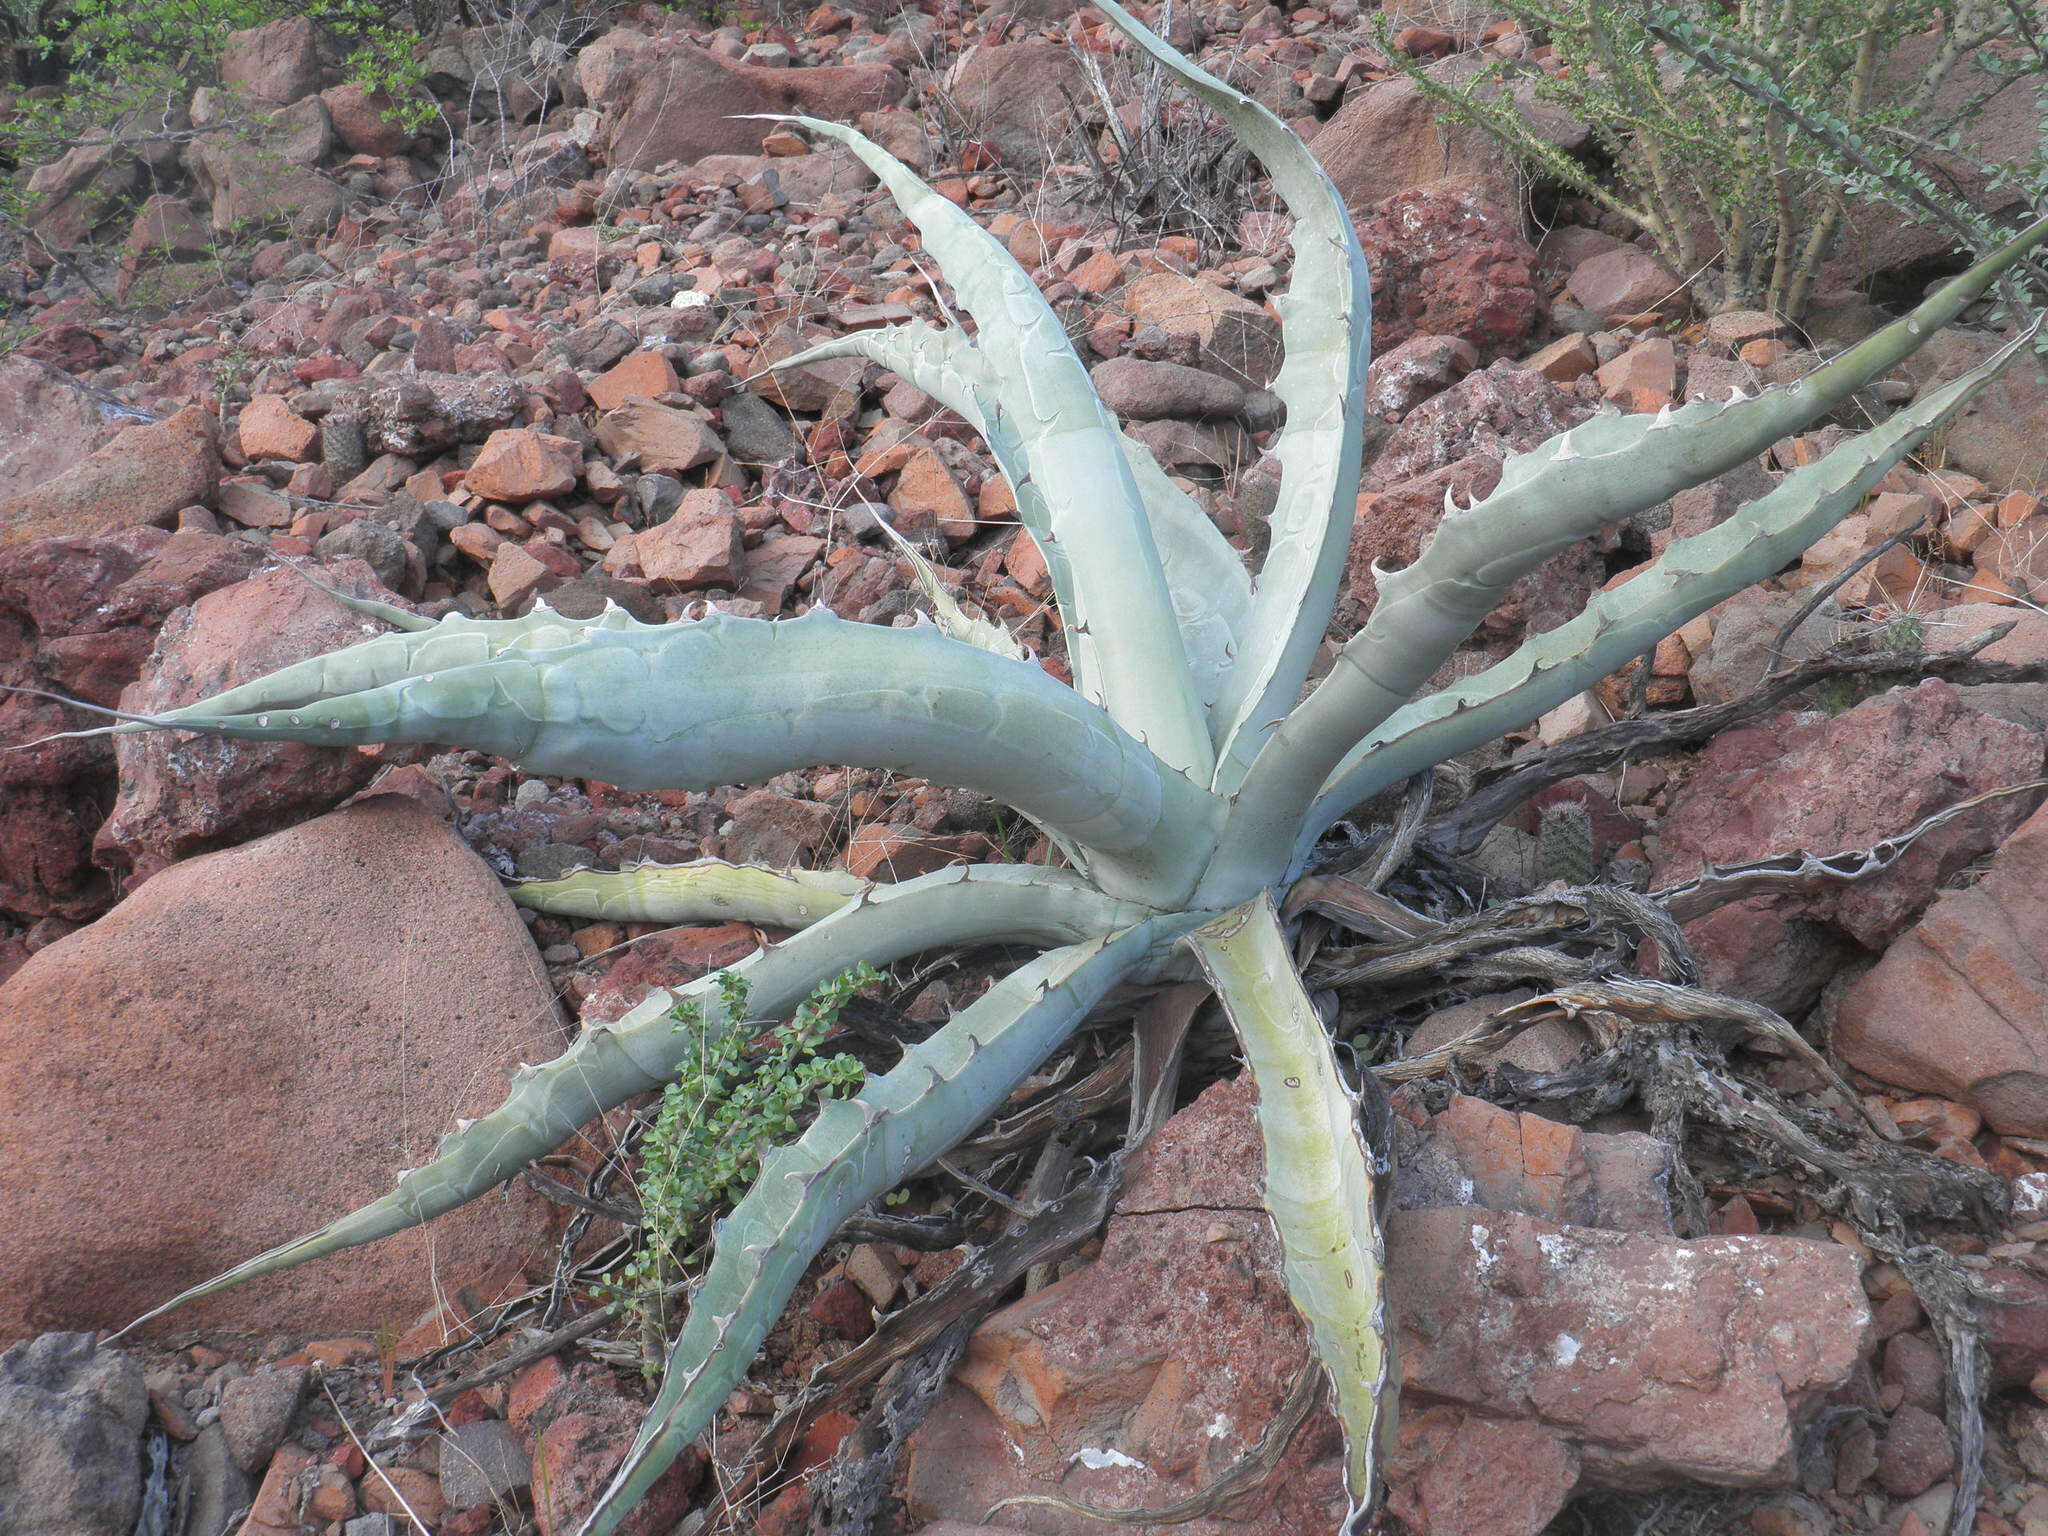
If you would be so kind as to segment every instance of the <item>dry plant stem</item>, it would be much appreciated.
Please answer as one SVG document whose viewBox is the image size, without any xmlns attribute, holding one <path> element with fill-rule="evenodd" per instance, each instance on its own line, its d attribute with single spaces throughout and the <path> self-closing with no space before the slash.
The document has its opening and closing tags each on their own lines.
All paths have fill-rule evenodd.
<svg viewBox="0 0 2048 1536">
<path fill-rule="evenodd" d="M 1908 542 L 1924 527 L 1926 519 L 1921 517 L 1861 555 L 1844 570 L 1815 589 L 1776 635 L 1770 648 L 1771 660 L 1765 670 L 1765 682 L 1790 662 L 1787 650 L 1793 636 L 1804 623 L 1857 574 L 1892 550 Z"/>
<path fill-rule="evenodd" d="M 1446 855 L 1466 854 L 1477 848 L 1488 832 L 1533 795 L 1568 779 L 1603 770 L 1625 760 L 1701 742 L 1776 707 L 1813 684 L 1835 677 L 1899 672 L 1946 678 L 1957 683 L 2032 682 L 2048 677 L 2048 662 L 2006 663 L 1977 660 L 1981 652 L 2011 632 L 2015 624 L 2006 621 L 1945 652 L 1887 651 L 1858 655 L 1841 646 L 1778 673 L 1749 694 L 1727 702 L 1610 723 L 1531 755 L 1480 787 L 1458 805 L 1429 823 L 1420 839 L 1423 849 Z"/>
</svg>

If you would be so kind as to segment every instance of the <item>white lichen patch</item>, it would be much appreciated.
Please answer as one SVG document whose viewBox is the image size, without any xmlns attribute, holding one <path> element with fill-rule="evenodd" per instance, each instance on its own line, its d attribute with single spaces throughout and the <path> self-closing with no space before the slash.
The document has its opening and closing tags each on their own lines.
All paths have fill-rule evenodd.
<svg viewBox="0 0 2048 1536">
<path fill-rule="evenodd" d="M 1068 1459 L 1089 1470 L 1101 1470 L 1116 1468 L 1146 1469 L 1144 1463 L 1112 1448 L 1108 1449 L 1084 1448 L 1073 1453 Z"/>
</svg>

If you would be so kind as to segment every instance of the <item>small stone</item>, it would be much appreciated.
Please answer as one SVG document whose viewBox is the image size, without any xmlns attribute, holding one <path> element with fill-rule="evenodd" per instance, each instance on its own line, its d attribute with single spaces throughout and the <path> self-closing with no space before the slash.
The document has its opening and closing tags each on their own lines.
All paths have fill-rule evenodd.
<svg viewBox="0 0 2048 1536">
<path fill-rule="evenodd" d="M 488 500 L 514 505 L 564 496 L 573 490 L 581 474 L 581 450 L 572 440 L 525 429 L 501 429 L 492 433 L 463 480 L 468 490 Z"/>
<path fill-rule="evenodd" d="M 1605 399 L 1632 413 L 1653 412 L 1673 403 L 1677 392 L 1676 354 L 1671 341 L 1664 337 L 1653 337 L 1640 342 L 1598 369 L 1596 375 Z"/>
<path fill-rule="evenodd" d="M 599 445 L 608 454 L 620 460 L 633 459 L 643 471 L 677 475 L 700 466 L 726 451 L 722 440 L 707 424 L 691 413 L 643 399 L 632 399 L 599 417 L 595 429 Z"/>
<path fill-rule="evenodd" d="M 508 541 L 500 547 L 491 564 L 488 583 L 493 600 L 500 609 L 510 613 L 518 610 L 536 595 L 560 583 L 564 578 L 544 564 L 525 546 Z"/>
<path fill-rule="evenodd" d="M 529 1486 L 534 1471 L 524 1441 L 517 1431 L 503 1420 L 492 1418 L 461 1425 L 442 1437 L 440 1448 L 440 1490 L 447 1508 L 461 1510 L 489 1503 Z"/>
<path fill-rule="evenodd" d="M 1895 1497 L 1911 1499 L 1927 1491 L 1953 1471 L 1955 1463 L 1954 1449 L 1943 1421 L 1927 1410 L 1909 1404 L 1898 1408 L 1878 1446 L 1876 1482 Z"/>
<path fill-rule="evenodd" d="M 666 522 L 635 537 L 636 558 L 649 581 L 673 591 L 715 586 L 736 587 L 742 579 L 746 564 L 743 524 L 722 492 L 700 490 L 685 494 L 681 507 Z"/>
<path fill-rule="evenodd" d="M 913 452 L 904 462 L 888 504 L 898 515 L 897 527 L 936 527 L 949 544 L 965 543 L 977 531 L 973 507 L 937 452 L 927 449 Z"/>
<path fill-rule="evenodd" d="M 1120 357 L 1098 364 L 1091 372 L 1091 380 L 1104 404 L 1116 414 L 1129 420 L 1186 419 L 1203 420 L 1224 419 L 1236 415 L 1244 404 L 1245 392 L 1241 385 L 1202 370 L 1170 362 L 1149 361 L 1132 357 Z"/>
<path fill-rule="evenodd" d="M 652 399 L 681 390 L 681 381 L 667 357 L 657 352 L 639 351 L 627 356 L 588 384 L 589 398 L 605 411 L 618 408 L 634 397 Z"/>
<path fill-rule="evenodd" d="M 360 1482 L 360 1499 L 369 1512 L 402 1517 L 410 1511 L 429 1524 L 438 1524 L 446 1508 L 436 1476 L 417 1468 L 371 1465 Z"/>
<path fill-rule="evenodd" d="M 1584 334 L 1575 332 L 1559 338 L 1523 360 L 1521 366 L 1559 383 L 1568 383 L 1593 371 L 1598 364 L 1597 355 L 1591 342 Z"/>
<path fill-rule="evenodd" d="M 319 437 L 319 428 L 293 411 L 282 396 L 258 395 L 243 410 L 237 428 L 243 454 L 249 460 L 277 459 L 298 462 L 307 462 Z"/>
<path fill-rule="evenodd" d="M 849 1279 L 840 1279 L 822 1288 L 810 1303 L 808 1311 L 811 1318 L 833 1332 L 838 1337 L 855 1342 L 866 1339 L 875 1330 L 872 1305 L 860 1287 Z"/>
<path fill-rule="evenodd" d="M 886 1308 L 894 1299 L 901 1286 L 903 1273 L 901 1265 L 873 1244 L 860 1244 L 849 1254 L 846 1264 L 847 1277 L 857 1284 L 876 1308 Z"/>
<path fill-rule="evenodd" d="M 281 1444 L 306 1390 L 309 1374 L 302 1368 L 294 1370 L 265 1370 L 228 1381 L 221 1390 L 220 1421 L 227 1438 L 230 1455 L 239 1469 L 253 1476 L 266 1467 Z"/>
</svg>

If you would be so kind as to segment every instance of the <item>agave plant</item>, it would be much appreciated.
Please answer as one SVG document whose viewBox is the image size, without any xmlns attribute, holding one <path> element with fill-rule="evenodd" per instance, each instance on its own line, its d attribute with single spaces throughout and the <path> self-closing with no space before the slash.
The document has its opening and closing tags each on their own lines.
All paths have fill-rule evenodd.
<svg viewBox="0 0 2048 1536">
<path fill-rule="evenodd" d="M 1563 703 L 1711 606 L 1789 563 L 2007 365 L 2019 344 L 1785 480 L 1712 531 L 1673 542 L 1660 560 L 1487 670 L 1431 695 L 1422 686 L 1518 580 L 1563 547 L 1744 461 L 1814 421 L 1913 350 L 2048 231 L 2043 221 L 1885 329 L 1788 388 L 1641 415 L 1602 415 L 1507 463 L 1492 494 L 1446 514 L 1427 550 L 1406 570 L 1378 572 L 1378 605 L 1317 688 L 1300 697 L 1339 590 L 1354 509 L 1369 336 L 1368 273 L 1342 201 L 1297 137 L 1265 108 L 1199 70 L 1113 2 L 1095 2 L 1122 32 L 1216 112 L 1264 163 L 1293 218 L 1292 290 L 1277 302 L 1287 357 L 1273 389 L 1287 407 L 1269 552 L 1254 577 L 1195 504 L 1104 411 L 1058 319 L 996 239 L 861 135 L 829 122 L 806 125 L 845 144 L 880 176 L 939 263 L 975 330 L 914 324 L 832 340 L 783 365 L 854 355 L 887 367 L 963 416 L 989 443 L 1048 566 L 1067 638 L 1074 686 L 1058 682 L 999 631 L 941 602 L 938 625 L 867 627 L 819 610 L 785 622 L 732 617 L 647 626 L 614 609 L 582 622 L 540 608 L 518 620 L 433 620 L 367 603 L 393 632 L 179 709 L 110 726 L 328 744 L 437 743 L 487 751 L 541 774 L 587 777 L 630 789 L 707 789 L 825 763 L 883 768 L 991 796 L 1041 827 L 1064 864 L 959 867 L 893 885 L 717 863 L 574 876 L 514 893 L 545 910 L 676 922 L 733 917 L 798 931 L 742 964 L 757 1017 L 783 1017 L 829 977 L 943 946 L 1000 941 L 1041 951 L 765 1162 L 757 1183 L 724 1223 L 644 1427 L 583 1533 L 609 1534 L 739 1382 L 806 1268 L 844 1220 L 961 1142 L 1114 991 L 1205 975 L 1234 1023 L 1259 1089 L 1268 1203 L 1285 1251 L 1285 1272 L 1346 1431 L 1350 1526 L 1371 1510 L 1393 1396 L 1379 1216 L 1387 1174 L 1291 962 L 1283 899 L 1329 828 L 1354 807 Z M 676 1026 L 683 1012 L 712 1032 L 737 1028 L 710 979 L 652 997 L 614 1023 L 590 1023 L 557 1061 L 518 1070 L 502 1107 L 455 1130 L 384 1198 L 198 1286 L 153 1312 L 424 1222 L 488 1191 L 612 1106 L 665 1083 L 695 1046 Z"/>
</svg>

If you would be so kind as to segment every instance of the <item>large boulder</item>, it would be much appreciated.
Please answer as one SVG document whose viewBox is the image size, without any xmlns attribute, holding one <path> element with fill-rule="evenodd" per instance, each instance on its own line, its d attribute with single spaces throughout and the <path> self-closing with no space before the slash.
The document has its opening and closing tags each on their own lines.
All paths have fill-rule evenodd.
<svg viewBox="0 0 2048 1536">
<path fill-rule="evenodd" d="M 1372 275 L 1374 350 L 1389 349 L 1416 336 L 1453 336 L 1472 344 L 1483 363 L 1524 354 L 1548 307 L 1532 281 L 1538 254 L 1521 232 L 1519 219 L 1468 190 L 1454 187 L 1405 191 L 1385 201 L 1356 226 Z"/>
<path fill-rule="evenodd" d="M 2016 178 L 1998 175 L 2003 168 L 2025 162 L 2039 151 L 2043 102 L 2039 74 L 2025 69 L 2015 78 L 1996 78 L 1982 68 L 1972 48 L 1922 110 L 1926 121 L 1948 124 L 1968 101 L 1983 97 L 1981 110 L 1956 124 L 1957 151 L 1931 149 L 1914 157 L 1942 183 L 1945 195 L 1995 221 L 2001 216 L 2027 222 L 2027 191 Z M 1953 236 L 1932 221 L 1904 218 L 1892 202 L 1868 199 L 1855 202 L 1823 273 L 1831 284 L 1863 290 L 1873 276 L 1913 269 L 1920 263 L 1950 259 L 1957 246 Z M 1883 88 L 1902 95 L 1913 90 L 1945 39 L 1939 30 L 1904 37 L 1883 66 Z"/>
<path fill-rule="evenodd" d="M 328 748 L 298 743 L 241 741 L 166 731 L 117 737 L 120 794 L 95 840 L 95 861 L 129 883 L 145 880 L 175 861 L 278 829 L 326 811 L 370 780 L 376 760 L 353 748 Z M 352 611 L 294 569 L 276 568 L 203 597 L 166 622 L 142 678 L 122 694 L 122 708 L 144 715 L 187 705 L 289 665 L 335 651 L 382 631 L 382 626 Z M 360 596 L 395 601 L 362 561 L 342 560 L 322 568 L 321 580 Z"/>
<path fill-rule="evenodd" d="M 802 113 L 842 121 L 897 105 L 906 87 L 902 76 L 889 66 L 855 65 L 776 69 L 730 64 L 690 42 L 618 28 L 584 48 L 576 59 L 577 82 L 604 118 L 590 149 L 612 167 L 645 170 L 670 162 L 693 163 L 710 154 L 756 154 L 769 124 L 747 119 L 747 114 Z"/>
<path fill-rule="evenodd" d="M 409 798 L 372 798 L 298 828 L 166 870 L 99 921 L 38 952 L 0 990 L 0 1100 L 11 1131 L 0 1167 L 0 1340 L 48 1329 L 117 1327 L 179 1290 L 386 1193 L 401 1170 L 421 1164 L 458 1114 L 481 1115 L 504 1097 L 504 1067 L 553 1054 L 562 1042 L 554 995 L 524 926 L 491 872 L 448 826 Z M 178 1314 L 168 1326 L 365 1334 L 405 1326 L 440 1295 L 501 1282 L 534 1250 L 542 1228 L 535 1202 L 515 1190 L 368 1249 L 253 1284 Z"/>
<path fill-rule="evenodd" d="M 1398 75 L 1350 93 L 1342 107 L 1316 133 L 1309 146 L 1355 216 L 1366 217 L 1387 198 L 1416 189 L 1454 188 L 1470 192 L 1499 207 L 1519 208 L 1523 173 L 1513 154 L 1481 129 L 1449 120 L 1412 79 Z M 1453 78 L 1465 67 L 1463 60 L 1447 60 L 1430 68 L 1433 76 Z"/>
<path fill-rule="evenodd" d="M 211 502 L 220 470 L 216 418 L 199 404 L 191 404 L 166 420 L 127 427 L 100 449 L 62 473 L 0 503 L 0 549 L 42 538 L 92 535 L 142 525 L 168 522 L 182 507 Z"/>
<path fill-rule="evenodd" d="M 106 443 L 125 426 L 148 423 L 150 418 L 79 383 L 60 370 L 21 357 L 0 361 L 0 500 L 15 497 L 57 476 Z"/>
<path fill-rule="evenodd" d="M 1970 1103 L 2000 1134 L 2048 1137 L 2048 931 L 2048 807 L 2028 818 L 2000 847 L 1983 878 L 1965 889 L 1940 894 L 1918 924 L 1894 943 L 1874 969 L 1849 988 L 1837 1005 L 1833 1044 L 1845 1063 L 1881 1081 Z"/>
<path fill-rule="evenodd" d="M 0 683 L 65 693 L 105 707 L 118 705 L 121 690 L 138 678 L 159 626 L 168 615 L 206 591 L 242 580 L 261 560 L 246 544 L 192 529 L 173 534 L 146 526 L 87 538 L 41 540 L 0 551 Z M 78 716 L 55 701 L 24 692 L 0 693 L 0 788 L 0 910 L 32 918 L 90 919 L 112 902 L 111 888 L 91 859 L 92 840 L 114 796 L 114 751 L 107 737 L 65 737 L 80 724 Z"/>
<path fill-rule="evenodd" d="M 1973 475 L 1993 487 L 2021 487 L 2039 484 L 2044 470 L 2043 442 L 2048 440 L 2048 375 L 2036 358 L 2023 357 L 1974 397 L 1946 426 L 1942 439 L 1944 464 Z M 1933 334 L 1900 367 L 1921 392 L 1956 378 L 1984 361 L 2003 344 L 2004 338 L 1987 332 L 1946 328 Z"/>
<path fill-rule="evenodd" d="M 966 135 L 994 151 L 1004 164 L 1023 171 L 1040 171 L 1058 156 L 1063 138 L 1071 131 L 1071 103 L 1093 101 L 1093 95 L 1078 55 L 1062 43 L 1023 42 L 977 46 L 961 58 L 948 79 L 951 103 L 961 118 Z"/>
<path fill-rule="evenodd" d="M 276 113 L 247 133 L 218 135 L 194 140 L 185 161 L 209 202 L 216 230 L 243 232 L 257 228 L 280 228 L 304 235 L 323 233 L 334 225 L 349 202 L 342 186 L 316 169 L 332 150 L 332 126 L 325 106 L 316 96 Z"/>
<path fill-rule="evenodd" d="M 1664 817 L 1652 876 L 1659 886 L 1689 879 L 1705 865 L 1737 863 L 1800 851 L 1821 855 L 1868 847 L 1962 798 L 2041 776 L 2045 744 L 2036 730 L 1976 711 L 1950 683 L 1932 680 L 1871 698 L 1842 713 L 1789 712 L 1725 732 L 1700 753 Z M 1737 902 L 1686 926 L 1709 985 L 1786 1011 L 1804 1008 L 1851 949 L 1881 950 L 1915 921 L 1944 879 L 1997 844 L 2026 814 L 2029 801 L 2016 797 L 1988 803 L 1925 836 L 1890 870 L 1863 881 L 1819 883 L 1810 890 Z"/>
<path fill-rule="evenodd" d="M 1582 1483 L 1643 1489 L 1696 1481 L 1742 1487 L 1790 1480 L 1798 1418 L 1856 1369 L 1870 1328 L 1855 1251 L 1819 1242 L 1757 1237 L 1680 1241 L 1669 1235 L 1662 1152 L 1640 1136 L 1602 1137 L 1462 1099 L 1432 1118 L 1400 1100 L 1398 1200 L 1456 1202 L 1399 1210 L 1388 1226 L 1389 1283 L 1404 1383 L 1402 1430 L 1392 1463 L 1392 1507 L 1419 1536 L 1535 1536 Z M 1307 1356 L 1304 1330 L 1281 1281 L 1279 1247 L 1258 1194 L 1263 1165 L 1250 1082 L 1218 1084 L 1169 1123 L 1140 1157 L 1096 1261 L 990 1317 L 974 1335 L 937 1408 L 913 1439 L 906 1496 L 916 1518 L 972 1522 L 1005 1497 L 1050 1493 L 1108 1507 L 1156 1506 L 1198 1493 L 1260 1440 Z M 1343 1510 L 1336 1424 L 1320 1409 L 1303 1426 L 1258 1492 L 1183 1528 L 1200 1536 L 1273 1536 L 1333 1528 Z M 1016 1504 L 997 1518 L 1022 1530 L 1060 1536 L 1098 1528 L 1045 1506 Z M 1573 1218 L 1615 1221 L 1620 1230 L 1571 1224 Z"/>
<path fill-rule="evenodd" d="M 320 89 L 323 74 L 318 29 L 313 21 L 303 16 L 287 18 L 230 33 L 225 41 L 221 65 L 222 82 L 246 104 L 282 108 Z"/>
</svg>

